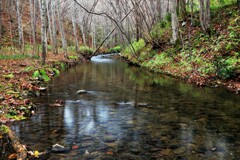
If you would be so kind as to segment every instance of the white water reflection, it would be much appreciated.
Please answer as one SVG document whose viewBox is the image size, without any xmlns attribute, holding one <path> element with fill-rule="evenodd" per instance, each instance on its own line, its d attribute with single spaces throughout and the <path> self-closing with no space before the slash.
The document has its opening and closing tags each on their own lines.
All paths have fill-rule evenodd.
<svg viewBox="0 0 240 160">
<path fill-rule="evenodd" d="M 114 62 L 114 60 L 109 58 L 109 56 L 111 56 L 115 54 L 110 54 L 108 55 L 100 55 L 92 57 L 91 60 L 92 62 L 105 63 L 110 63 Z"/>
</svg>

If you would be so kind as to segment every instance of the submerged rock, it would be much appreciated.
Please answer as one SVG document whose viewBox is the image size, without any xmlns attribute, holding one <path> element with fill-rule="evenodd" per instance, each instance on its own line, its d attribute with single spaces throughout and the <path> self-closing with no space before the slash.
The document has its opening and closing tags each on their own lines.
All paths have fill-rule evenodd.
<svg viewBox="0 0 240 160">
<path fill-rule="evenodd" d="M 55 152 L 60 153 L 68 151 L 67 150 L 64 146 L 57 144 L 56 144 L 52 146 L 52 151 Z"/>
<path fill-rule="evenodd" d="M 41 87 L 40 86 L 39 91 L 44 92 L 48 89 L 45 87 Z"/>
<path fill-rule="evenodd" d="M 108 143 L 113 142 L 117 140 L 117 137 L 115 136 L 109 135 L 105 135 L 103 138 L 104 142 Z"/>
<path fill-rule="evenodd" d="M 135 104 L 132 102 L 114 102 L 113 105 L 118 106 L 133 106 Z"/>
<path fill-rule="evenodd" d="M 137 107 L 147 107 L 149 105 L 146 103 L 139 103 L 138 102 Z"/>
<path fill-rule="evenodd" d="M 85 90 L 81 90 L 77 91 L 77 94 L 86 94 L 88 92 Z"/>
<path fill-rule="evenodd" d="M 167 149 L 162 150 L 160 153 L 160 154 L 164 156 L 168 156 L 172 155 L 172 150 L 167 148 Z"/>
<path fill-rule="evenodd" d="M 174 154 L 178 155 L 182 154 L 186 152 L 186 148 L 184 147 L 180 147 L 178 148 L 173 151 L 174 153 Z"/>
</svg>

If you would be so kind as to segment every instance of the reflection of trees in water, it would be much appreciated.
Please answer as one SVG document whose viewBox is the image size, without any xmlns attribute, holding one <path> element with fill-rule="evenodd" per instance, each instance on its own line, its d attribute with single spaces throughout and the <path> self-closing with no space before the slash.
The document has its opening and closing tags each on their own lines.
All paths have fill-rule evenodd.
<svg viewBox="0 0 240 160">
<path fill-rule="evenodd" d="M 173 144 L 190 149 L 185 154 L 190 156 L 192 150 L 187 147 L 194 147 L 196 151 L 204 154 L 208 152 L 212 154 L 215 150 L 216 146 L 220 146 L 224 153 L 234 152 L 239 143 L 239 138 L 240 125 L 238 120 L 240 115 L 237 96 L 231 95 L 224 91 L 206 88 L 202 89 L 196 87 L 161 75 L 144 71 L 137 67 L 130 67 L 125 63 L 117 62 L 115 63 L 103 63 L 99 64 L 93 63 L 84 64 L 71 69 L 63 73 L 50 84 L 49 91 L 49 96 L 39 98 L 37 102 L 44 106 L 38 110 L 38 116 L 33 117 L 31 121 L 21 122 L 13 128 L 23 140 L 33 145 L 38 142 L 47 147 L 54 143 L 63 142 L 68 144 L 80 140 L 82 135 L 87 135 L 96 136 L 101 142 L 103 134 L 113 134 L 113 129 L 122 144 L 123 148 L 127 150 L 139 140 L 141 147 L 148 145 L 151 147 L 157 147 L 157 143 L 164 137 L 168 138 L 164 144 L 166 148 L 174 148 Z M 65 108 L 53 108 L 46 106 L 57 99 L 66 99 L 77 100 L 66 104 Z M 115 106 L 111 103 L 120 101 L 138 103 L 148 103 L 147 107 L 125 106 Z M 75 95 L 76 91 L 80 89 L 85 89 L 89 91 L 87 95 Z M 54 133 L 57 136 L 49 136 Z"/>
</svg>

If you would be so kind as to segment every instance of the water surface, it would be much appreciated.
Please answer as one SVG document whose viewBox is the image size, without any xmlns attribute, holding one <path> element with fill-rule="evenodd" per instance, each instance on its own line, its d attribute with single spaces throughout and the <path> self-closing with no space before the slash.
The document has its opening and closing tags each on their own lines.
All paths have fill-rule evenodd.
<svg viewBox="0 0 240 160">
<path fill-rule="evenodd" d="M 50 159 L 120 159 L 124 160 L 131 159 L 141 159 L 145 160 L 156 159 L 178 159 L 197 160 L 214 159 L 218 160 L 233 159 L 240 159 L 240 101 L 239 96 L 228 92 L 222 89 L 206 88 L 201 88 L 161 75 L 145 71 L 141 68 L 130 66 L 126 63 L 119 60 L 113 60 L 108 57 L 104 57 L 98 56 L 93 58 L 91 62 L 74 67 L 62 73 L 49 84 L 47 94 L 34 100 L 38 107 L 37 115 L 26 121 L 20 122 L 12 126 L 13 129 L 21 139 L 23 143 L 33 150 L 40 150 L 38 151 L 50 150 L 52 145 L 57 143 L 65 146 L 69 150 L 64 153 L 52 153 Z M 66 100 L 65 107 L 50 107 L 57 100 Z M 77 95 L 76 92 L 81 89 L 88 90 L 87 94 Z"/>
</svg>

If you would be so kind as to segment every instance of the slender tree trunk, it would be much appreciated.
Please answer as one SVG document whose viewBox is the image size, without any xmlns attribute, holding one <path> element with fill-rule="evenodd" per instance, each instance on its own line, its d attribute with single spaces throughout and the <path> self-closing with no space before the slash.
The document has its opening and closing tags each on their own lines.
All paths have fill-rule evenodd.
<svg viewBox="0 0 240 160">
<path fill-rule="evenodd" d="M 52 20 L 52 34 L 53 46 L 52 44 L 53 50 L 53 52 L 56 56 L 58 53 L 57 39 L 56 28 L 56 13 L 55 15 L 56 11 L 56 2 L 55 0 L 51 0 L 51 6 L 52 14 L 51 13 Z M 51 28 L 51 25 L 50 26 Z"/>
<path fill-rule="evenodd" d="M 79 44 L 77 36 L 76 21 L 76 15 L 75 10 L 76 12 L 75 8 L 76 10 L 75 6 L 76 4 L 74 0 L 72 3 L 72 13 L 73 11 L 72 15 L 72 19 L 73 31 L 75 39 L 75 49 L 77 54 L 79 51 Z"/>
<path fill-rule="evenodd" d="M 157 13 L 157 17 L 156 21 L 159 22 L 161 20 L 162 14 L 162 7 L 161 0 L 158 0 L 157 3 L 157 10 L 156 15 Z"/>
<path fill-rule="evenodd" d="M 237 0 L 238 6 L 239 11 L 240 9 L 240 0 Z"/>
<path fill-rule="evenodd" d="M 41 31 L 42 47 L 42 64 L 45 64 L 46 60 L 47 49 L 46 44 L 47 39 L 46 32 L 46 1 L 44 0 L 39 0 L 39 4 L 41 4 L 41 5 L 40 9 L 41 7 L 40 13 L 41 11 Z"/>
<path fill-rule="evenodd" d="M 177 13 L 176 8 L 177 10 L 177 4 L 176 0 L 172 0 L 172 7 L 171 11 L 172 25 L 172 39 L 174 44 L 175 44 L 178 38 L 178 22 Z"/>
<path fill-rule="evenodd" d="M 35 15 L 36 9 L 36 1 L 34 0 L 30 0 L 30 4 L 31 20 L 32 35 L 33 55 L 37 54 L 36 53 L 37 48 L 36 39 L 36 13 Z"/>
<path fill-rule="evenodd" d="M 2 0 L 0 0 L 0 39 L 2 39 Z M 2 45 L 1 42 L 0 40 L 0 42 L 0 50 Z"/>
<path fill-rule="evenodd" d="M 67 45 L 66 41 L 64 28 L 62 19 L 60 13 L 60 1 L 58 4 L 57 12 L 59 24 L 60 31 L 62 43 L 63 48 L 64 52 L 64 56 L 67 60 L 68 58 L 67 49 Z"/>
<path fill-rule="evenodd" d="M 85 46 L 86 44 L 86 38 L 84 28 L 82 24 L 79 24 L 81 32 L 83 43 Z"/>
<path fill-rule="evenodd" d="M 178 4 L 179 14 L 182 19 L 185 20 L 187 15 L 186 6 L 186 1 L 184 0 L 178 0 Z"/>
<path fill-rule="evenodd" d="M 92 47 L 95 48 L 96 48 L 96 25 L 94 21 L 93 28 L 93 32 L 92 43 Z"/>
<path fill-rule="evenodd" d="M 204 32 L 209 34 L 210 32 L 210 20 L 211 22 L 210 15 L 210 0 L 205 0 L 207 1 L 202 0 L 199 0 L 200 12 L 200 18 L 201 26 Z"/>
<path fill-rule="evenodd" d="M 46 0 L 47 15 L 48 22 L 47 25 L 48 23 L 48 28 L 49 34 L 51 45 L 53 44 L 53 37 L 51 25 L 52 24 L 51 21 L 51 12 L 52 12 L 49 7 L 49 0 Z"/>
<path fill-rule="evenodd" d="M 21 47 L 21 52 L 24 53 L 24 37 L 23 33 L 22 20 L 22 16 L 20 12 L 20 4 L 19 0 L 16 0 L 16 9 L 17 13 L 18 25 L 18 32 L 19 40 L 19 44 Z"/>
<path fill-rule="evenodd" d="M 14 47 L 13 41 L 13 37 L 12 24 L 13 20 L 11 12 L 12 14 L 13 12 L 13 0 L 10 0 L 10 1 L 9 5 L 10 3 L 9 9 L 8 13 L 9 11 L 9 16 L 10 22 L 9 20 L 10 31 L 11 45 L 11 55 L 13 52 L 13 45 Z"/>
</svg>

